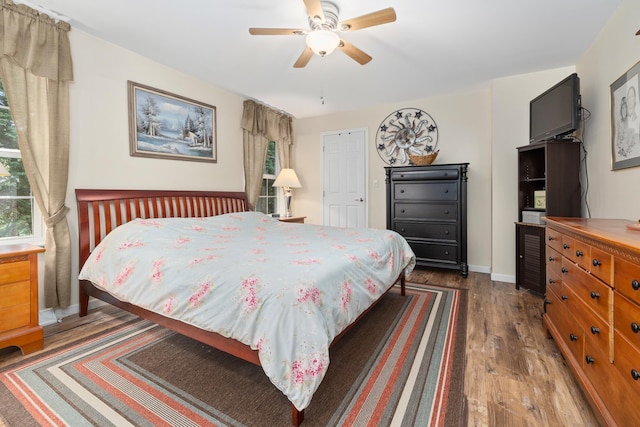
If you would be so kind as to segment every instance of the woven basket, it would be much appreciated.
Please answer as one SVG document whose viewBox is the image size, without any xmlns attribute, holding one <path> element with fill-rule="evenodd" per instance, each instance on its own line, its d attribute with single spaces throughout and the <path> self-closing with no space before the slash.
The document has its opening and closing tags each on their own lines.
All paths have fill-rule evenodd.
<svg viewBox="0 0 640 427">
<path fill-rule="evenodd" d="M 439 150 L 427 155 L 413 155 L 409 154 L 409 157 L 414 166 L 418 166 L 429 165 L 433 163 L 433 162 L 436 158 L 439 152 Z"/>
</svg>

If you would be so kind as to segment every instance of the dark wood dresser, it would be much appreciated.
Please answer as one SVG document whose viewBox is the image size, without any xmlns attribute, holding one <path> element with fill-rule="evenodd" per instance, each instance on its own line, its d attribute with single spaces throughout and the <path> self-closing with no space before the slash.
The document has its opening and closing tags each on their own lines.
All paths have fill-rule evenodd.
<svg viewBox="0 0 640 427">
<path fill-rule="evenodd" d="M 629 230 L 625 227 L 632 221 L 623 220 L 547 217 L 546 236 L 547 282 L 543 322 L 559 348 L 603 425 L 640 426 L 640 231 Z"/>
<path fill-rule="evenodd" d="M 406 239 L 416 256 L 416 265 L 460 270 L 465 278 L 468 274 L 467 253 L 467 175 L 468 163 L 421 166 L 386 167 L 387 221 L 387 228 L 396 231 Z"/>
</svg>

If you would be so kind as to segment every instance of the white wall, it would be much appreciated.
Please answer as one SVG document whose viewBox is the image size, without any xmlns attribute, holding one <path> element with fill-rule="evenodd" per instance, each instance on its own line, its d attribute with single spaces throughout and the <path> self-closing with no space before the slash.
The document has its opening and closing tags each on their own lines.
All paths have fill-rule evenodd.
<svg viewBox="0 0 640 427">
<path fill-rule="evenodd" d="M 71 129 L 70 136 L 70 164 L 67 205 L 71 210 L 67 216 L 72 236 L 72 278 L 76 278 L 78 273 L 77 216 L 74 190 L 78 188 L 143 189 L 176 189 L 243 190 L 242 132 L 240 126 L 243 98 L 210 85 L 73 28 L 70 34 L 75 79 L 70 88 Z M 131 157 L 129 151 L 127 80 L 144 84 L 215 106 L 217 114 L 217 163 L 211 163 Z M 72 283 L 72 304 L 77 303 L 77 280 Z"/>
<path fill-rule="evenodd" d="M 491 255 L 488 249 L 491 239 L 491 130 L 490 85 L 486 84 L 455 94 L 394 104 L 375 106 L 367 109 L 313 118 L 299 119 L 296 123 L 296 144 L 294 150 L 294 163 L 303 188 L 294 190 L 293 208 L 296 215 L 306 215 L 309 223 L 322 224 L 322 172 L 321 133 L 357 128 L 368 128 L 369 149 L 367 185 L 369 227 L 386 228 L 386 201 L 384 163 L 377 153 L 375 143 L 378 126 L 387 116 L 398 109 L 407 107 L 420 108 L 432 116 L 438 127 L 439 134 L 438 147 L 440 152 L 435 164 L 469 162 L 468 199 L 469 212 L 468 229 L 468 262 L 471 270 L 488 272 L 491 264 Z"/>
<path fill-rule="evenodd" d="M 640 0 L 625 0 L 587 51 L 577 63 L 577 70 L 581 78 L 581 88 L 584 107 L 591 111 L 591 117 L 586 123 L 583 137 L 585 146 L 588 152 L 587 161 L 589 191 L 587 199 L 592 217 L 621 218 L 636 220 L 640 219 L 640 198 L 637 193 L 640 182 L 640 167 L 629 168 L 615 171 L 611 171 L 610 100 L 610 85 L 637 63 L 640 59 L 640 36 L 634 35 L 640 27 Z"/>
</svg>

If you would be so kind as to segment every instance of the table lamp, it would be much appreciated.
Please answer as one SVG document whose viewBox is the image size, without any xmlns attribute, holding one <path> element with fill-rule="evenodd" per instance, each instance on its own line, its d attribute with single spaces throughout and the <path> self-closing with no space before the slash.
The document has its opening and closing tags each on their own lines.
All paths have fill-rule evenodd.
<svg viewBox="0 0 640 427">
<path fill-rule="evenodd" d="M 273 184 L 274 187 L 282 187 L 283 189 L 285 199 L 286 207 L 285 217 L 291 217 L 291 199 L 292 197 L 291 188 L 301 188 L 300 182 L 294 170 L 289 168 L 282 168 Z"/>
</svg>

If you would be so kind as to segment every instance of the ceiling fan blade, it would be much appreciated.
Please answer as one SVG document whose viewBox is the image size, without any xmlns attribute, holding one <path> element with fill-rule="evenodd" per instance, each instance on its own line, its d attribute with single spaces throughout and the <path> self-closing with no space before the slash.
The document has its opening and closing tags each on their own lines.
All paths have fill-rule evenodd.
<svg viewBox="0 0 640 427">
<path fill-rule="evenodd" d="M 249 33 L 252 35 L 301 35 L 306 34 L 307 31 L 302 29 L 273 28 L 249 28 Z"/>
<path fill-rule="evenodd" d="M 306 66 L 313 55 L 314 54 L 311 48 L 307 47 L 305 49 L 294 64 L 294 68 L 303 68 Z"/>
<path fill-rule="evenodd" d="M 309 16 L 313 19 L 317 16 L 321 22 L 325 22 L 325 16 L 321 4 L 321 0 L 303 0 Z"/>
<path fill-rule="evenodd" d="M 346 41 L 341 39 L 340 45 L 338 45 L 338 49 L 339 49 L 354 60 L 362 65 L 364 65 L 370 61 L 371 61 L 372 57 L 367 54 L 363 51 Z"/>
<path fill-rule="evenodd" d="M 358 17 L 342 21 L 338 25 L 338 29 L 341 31 L 352 31 L 383 24 L 393 22 L 396 20 L 396 14 L 394 9 L 390 7 Z"/>
</svg>

